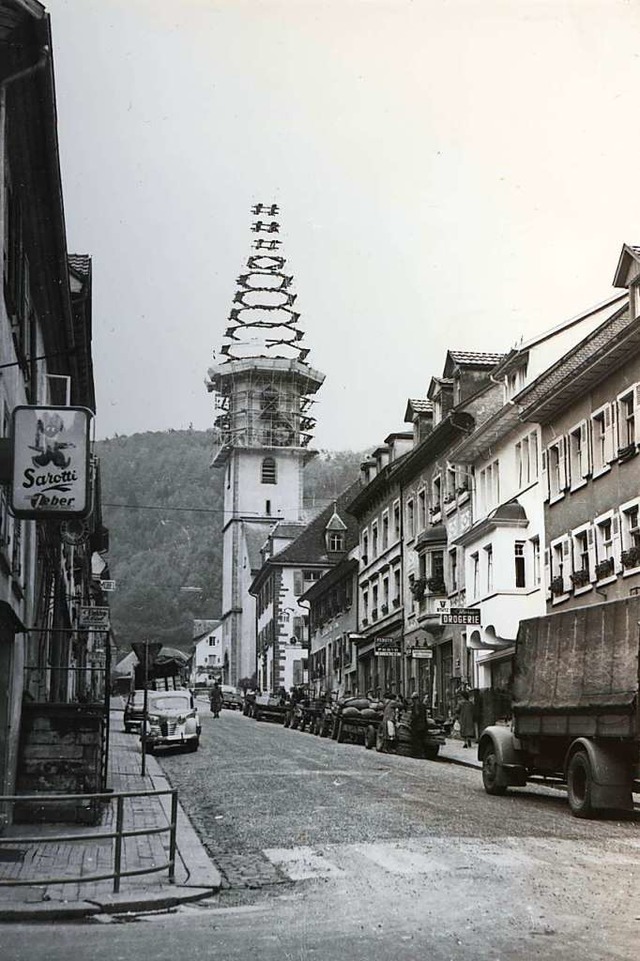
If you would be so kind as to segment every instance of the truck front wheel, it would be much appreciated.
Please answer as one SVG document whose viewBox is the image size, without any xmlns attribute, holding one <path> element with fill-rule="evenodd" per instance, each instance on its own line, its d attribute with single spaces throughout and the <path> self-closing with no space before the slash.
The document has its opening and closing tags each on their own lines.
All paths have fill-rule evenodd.
<svg viewBox="0 0 640 961">
<path fill-rule="evenodd" d="M 570 760 L 567 771 L 567 778 L 568 800 L 571 811 L 574 816 L 584 818 L 592 817 L 594 812 L 592 801 L 592 786 L 593 776 L 590 761 L 586 751 L 577 751 Z"/>
<path fill-rule="evenodd" d="M 507 789 L 506 785 L 498 783 L 498 779 L 500 770 L 500 766 L 494 750 L 490 747 L 483 756 L 482 767 L 482 773 L 483 785 L 486 793 L 493 796 L 501 796 L 505 794 Z"/>
</svg>

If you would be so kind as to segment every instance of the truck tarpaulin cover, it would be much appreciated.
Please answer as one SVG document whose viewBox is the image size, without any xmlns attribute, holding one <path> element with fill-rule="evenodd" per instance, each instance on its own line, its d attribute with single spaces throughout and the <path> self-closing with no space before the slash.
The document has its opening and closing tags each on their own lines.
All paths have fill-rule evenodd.
<svg viewBox="0 0 640 961">
<path fill-rule="evenodd" d="M 588 607 L 577 608 L 553 615 L 521 621 L 517 639 L 514 678 L 514 708 L 524 712 L 566 711 L 630 706 L 637 694 L 639 678 L 640 598 L 635 596 Z"/>
</svg>

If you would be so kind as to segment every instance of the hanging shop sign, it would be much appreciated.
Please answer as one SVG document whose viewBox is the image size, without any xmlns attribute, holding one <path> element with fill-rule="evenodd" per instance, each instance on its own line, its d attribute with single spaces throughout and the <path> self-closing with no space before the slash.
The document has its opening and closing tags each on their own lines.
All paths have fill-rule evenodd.
<svg viewBox="0 0 640 961">
<path fill-rule="evenodd" d="M 448 612 L 441 613 L 440 618 L 441 625 L 470 625 L 479 626 L 481 623 L 481 612 L 479 608 L 456 608 L 452 607 Z"/>
<path fill-rule="evenodd" d="M 402 653 L 401 650 L 401 640 L 398 638 L 376 638 L 374 642 L 374 652 L 375 656 L 388 657 L 400 657 Z"/>
<path fill-rule="evenodd" d="M 411 651 L 412 658 L 417 659 L 429 659 L 429 660 L 433 658 L 433 652 L 431 649 L 421 648 L 413 648 Z"/>
<path fill-rule="evenodd" d="M 105 631 L 109 629 L 110 623 L 110 607 L 81 606 L 80 610 L 79 619 L 79 625 L 81 629 L 89 629 L 101 631 Z"/>
<path fill-rule="evenodd" d="M 86 516 L 91 510 L 89 475 L 89 431 L 92 415 L 89 409 L 78 407 L 45 407 L 19 406 L 14 408 L 12 420 L 13 462 L 11 509 L 16 517 L 30 519 L 50 519 Z"/>
</svg>

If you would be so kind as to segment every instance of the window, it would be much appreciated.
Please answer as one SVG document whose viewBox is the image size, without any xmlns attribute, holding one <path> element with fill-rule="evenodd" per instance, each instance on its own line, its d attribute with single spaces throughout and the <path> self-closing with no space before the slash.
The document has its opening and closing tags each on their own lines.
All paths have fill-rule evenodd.
<svg viewBox="0 0 640 961">
<path fill-rule="evenodd" d="M 372 587 L 372 601 L 371 599 L 372 606 L 371 615 L 373 619 L 376 619 L 378 615 L 378 594 L 379 592 L 377 583 L 374 583 Z"/>
<path fill-rule="evenodd" d="M 476 598 L 479 596 L 479 553 L 474 553 L 471 557 L 471 565 L 472 581 L 473 597 Z"/>
<path fill-rule="evenodd" d="M 432 480 L 432 514 L 436 514 L 441 510 L 442 502 L 442 484 L 440 475 L 436 475 Z"/>
<path fill-rule="evenodd" d="M 481 470 L 479 474 L 478 507 L 478 513 L 487 513 L 499 504 L 500 498 L 499 461 L 496 460 Z"/>
<path fill-rule="evenodd" d="M 636 502 L 621 507 L 622 532 L 622 542 L 623 550 L 636 549 L 640 548 L 640 537 L 639 518 L 640 504 Z"/>
<path fill-rule="evenodd" d="M 492 545 L 488 545 L 484 548 L 486 563 L 486 589 L 487 593 L 491 593 L 493 590 L 493 552 Z"/>
<path fill-rule="evenodd" d="M 593 414 L 591 419 L 593 466 L 594 477 L 608 470 L 610 462 L 613 458 L 613 437 L 612 410 L 611 405 L 607 405 Z"/>
<path fill-rule="evenodd" d="M 514 545 L 515 584 L 515 588 L 524 588 L 526 584 L 525 557 L 525 542 L 521 541 L 516 541 Z"/>
<path fill-rule="evenodd" d="M 447 465 L 445 477 L 445 495 L 444 497 L 445 503 L 450 503 L 455 500 L 456 490 L 456 468 L 452 465 Z"/>
<path fill-rule="evenodd" d="M 426 525 L 426 492 L 424 488 L 418 492 L 417 499 L 417 516 L 418 530 L 421 531 L 425 529 Z"/>
<path fill-rule="evenodd" d="M 271 514 L 271 500 L 266 499 L 265 504 L 265 514 L 268 516 L 272 515 Z"/>
<path fill-rule="evenodd" d="M 368 534 L 365 530 L 362 535 L 362 555 L 361 559 L 363 564 L 366 565 L 369 559 L 368 556 Z"/>
<path fill-rule="evenodd" d="M 400 535 L 400 502 L 396 501 L 393 505 L 393 529 L 395 540 L 399 539 Z"/>
<path fill-rule="evenodd" d="M 378 525 L 377 521 L 373 521 L 371 529 L 371 536 L 372 558 L 376 558 L 378 555 Z"/>
<path fill-rule="evenodd" d="M 640 435 L 639 426 L 636 415 L 636 393 L 638 397 L 640 403 L 640 385 L 636 385 L 618 398 L 618 445 L 621 450 L 633 446 L 640 440 Z"/>
<path fill-rule="evenodd" d="M 394 594 L 393 603 L 395 607 L 400 606 L 401 598 L 401 573 L 399 568 L 395 568 L 393 572 L 394 584 Z"/>
<path fill-rule="evenodd" d="M 340 531 L 332 531 L 328 533 L 328 548 L 329 552 L 338 552 L 344 550 L 344 532 Z"/>
<path fill-rule="evenodd" d="M 529 440 L 527 436 L 517 443 L 515 447 L 516 463 L 517 485 L 519 489 L 527 485 L 530 481 L 531 472 L 530 467 Z"/>
<path fill-rule="evenodd" d="M 455 548 L 449 551 L 449 565 L 450 575 L 451 591 L 454 592 L 458 590 L 458 581 L 457 558 L 457 549 Z"/>
<path fill-rule="evenodd" d="M 548 472 L 550 497 L 552 500 L 563 496 L 566 486 L 565 440 L 564 437 L 548 447 Z"/>
<path fill-rule="evenodd" d="M 569 435 L 569 451 L 570 481 L 571 491 L 585 484 L 590 469 L 587 422 L 584 421 L 573 429 Z"/>
<path fill-rule="evenodd" d="M 590 563 L 587 531 L 584 530 L 574 534 L 574 558 L 575 568 L 574 575 L 579 575 L 583 573 L 588 580 L 590 572 Z"/>
<path fill-rule="evenodd" d="M 362 604 L 363 620 L 365 624 L 368 620 L 369 614 L 369 595 L 367 590 L 363 590 L 362 595 Z"/>
<path fill-rule="evenodd" d="M 387 549 L 389 545 L 389 518 L 388 511 L 384 511 L 382 518 L 382 549 L 383 551 Z"/>
<path fill-rule="evenodd" d="M 505 401 L 509 400 L 517 394 L 525 385 L 527 367 L 526 363 L 521 364 L 505 376 Z"/>
<path fill-rule="evenodd" d="M 262 460 L 261 475 L 261 483 L 266 484 L 277 484 L 277 473 L 276 460 L 271 457 L 267 457 Z"/>
<path fill-rule="evenodd" d="M 596 553 L 598 564 L 611 561 L 611 569 L 613 573 L 613 530 L 612 517 L 606 517 L 597 521 L 595 525 L 596 539 Z"/>
<path fill-rule="evenodd" d="M 415 535 L 414 503 L 411 498 L 407 503 L 407 534 L 408 538 L 413 538 Z"/>
<path fill-rule="evenodd" d="M 540 540 L 538 536 L 531 539 L 531 548 L 533 567 L 533 577 L 535 586 L 539 586 L 541 582 L 541 562 Z"/>
<path fill-rule="evenodd" d="M 384 577 L 382 584 L 382 597 L 383 613 L 388 613 L 389 597 L 389 581 L 388 577 Z"/>
</svg>

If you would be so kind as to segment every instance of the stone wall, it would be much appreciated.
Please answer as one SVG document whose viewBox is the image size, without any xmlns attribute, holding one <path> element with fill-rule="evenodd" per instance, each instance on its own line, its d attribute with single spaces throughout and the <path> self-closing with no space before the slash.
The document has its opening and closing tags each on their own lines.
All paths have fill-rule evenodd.
<svg viewBox="0 0 640 961">
<path fill-rule="evenodd" d="M 103 789 L 101 774 L 102 770 L 103 734 L 106 717 L 103 705 L 31 703 L 25 702 L 23 710 L 16 794 L 61 794 L 61 801 L 48 803 L 28 802 L 16 804 L 14 817 L 16 821 L 29 822 L 37 821 L 60 822 L 97 823 L 100 817 L 100 801 L 64 801 L 64 795 L 100 793 Z"/>
</svg>

